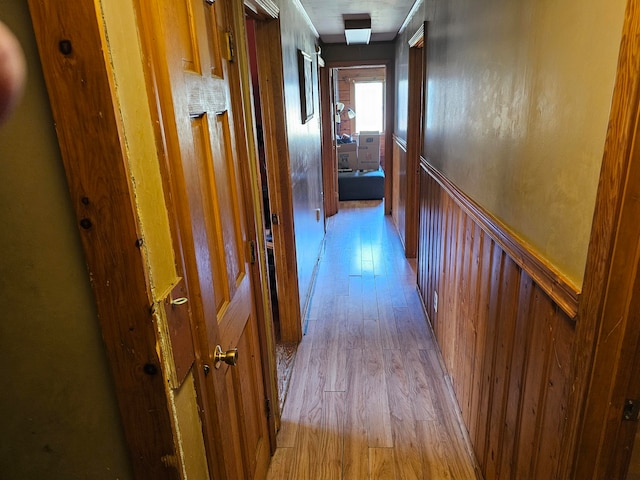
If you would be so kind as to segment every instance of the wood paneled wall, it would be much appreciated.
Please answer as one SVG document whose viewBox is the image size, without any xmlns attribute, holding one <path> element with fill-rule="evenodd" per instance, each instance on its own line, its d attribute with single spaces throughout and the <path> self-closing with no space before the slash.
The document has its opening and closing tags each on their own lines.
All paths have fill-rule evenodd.
<svg viewBox="0 0 640 480">
<path fill-rule="evenodd" d="M 286 139 L 289 156 L 278 161 L 287 163 L 282 170 L 288 170 L 294 221 L 279 225 L 285 228 L 294 228 L 296 265 L 300 312 L 305 312 L 311 295 L 314 273 L 325 236 L 322 167 L 322 137 L 318 84 L 318 67 L 316 58 L 312 69 L 313 77 L 314 116 L 308 121 L 302 124 L 300 115 L 298 49 L 310 54 L 315 52 L 316 36 L 309 28 L 300 10 L 293 1 L 277 1 L 280 11 L 278 25 L 280 32 L 280 39 L 273 35 L 273 41 L 267 43 L 273 48 L 278 48 L 270 44 L 282 45 L 282 82 L 275 83 L 275 89 L 280 89 L 279 85 L 284 85 L 283 99 L 286 110 L 284 121 L 273 126 L 276 131 L 286 124 Z M 289 256 L 293 255 L 292 251 L 281 251 L 280 255 Z M 270 65 L 272 72 L 276 73 L 277 66 Z M 261 63 L 260 70 L 265 67 Z"/>
<path fill-rule="evenodd" d="M 575 334 L 572 306 L 560 307 L 562 296 L 554 294 L 552 285 L 533 279 L 540 276 L 527 264 L 535 264 L 536 260 L 513 254 L 499 234 L 499 226 L 487 227 L 490 217 L 479 220 L 477 213 L 481 210 L 423 161 L 420 170 L 420 222 L 418 262 L 418 279 L 419 289 L 436 336 L 477 458 L 485 479 L 557 479 L 565 441 L 567 409 L 574 373 L 572 350 Z M 559 280 L 553 271 L 547 276 Z"/>
</svg>

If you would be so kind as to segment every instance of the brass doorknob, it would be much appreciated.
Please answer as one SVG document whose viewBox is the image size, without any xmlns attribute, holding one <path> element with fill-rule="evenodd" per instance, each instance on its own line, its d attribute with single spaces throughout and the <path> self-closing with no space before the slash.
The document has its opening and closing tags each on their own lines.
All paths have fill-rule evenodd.
<svg viewBox="0 0 640 480">
<path fill-rule="evenodd" d="M 238 354 L 238 349 L 236 348 L 224 352 L 219 344 L 217 345 L 214 352 L 214 365 L 217 370 L 223 362 L 231 366 L 235 366 L 237 364 Z"/>
</svg>

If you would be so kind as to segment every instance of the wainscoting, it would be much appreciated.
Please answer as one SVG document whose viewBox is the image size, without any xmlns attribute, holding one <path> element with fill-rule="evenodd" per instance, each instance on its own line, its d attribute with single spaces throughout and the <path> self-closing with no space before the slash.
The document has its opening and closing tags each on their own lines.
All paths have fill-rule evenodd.
<svg viewBox="0 0 640 480">
<path fill-rule="evenodd" d="M 567 408 L 574 375 L 572 358 L 578 292 L 519 241 L 422 159 L 420 171 L 420 222 L 418 260 L 418 287 L 437 339 L 478 461 L 485 479 L 506 478 L 556 479 L 565 451 Z"/>
</svg>

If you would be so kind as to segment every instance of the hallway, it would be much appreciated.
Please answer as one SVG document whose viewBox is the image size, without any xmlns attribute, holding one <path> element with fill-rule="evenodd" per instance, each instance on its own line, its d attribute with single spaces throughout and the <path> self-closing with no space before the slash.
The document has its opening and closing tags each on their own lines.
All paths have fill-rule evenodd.
<svg viewBox="0 0 640 480">
<path fill-rule="evenodd" d="M 342 202 L 339 213 L 328 220 L 325 249 L 319 265 L 316 283 L 308 314 L 306 334 L 299 346 L 278 436 L 278 448 L 272 460 L 268 479 L 278 479 L 475 479 L 474 468 L 443 373 L 434 341 L 427 324 L 415 286 L 415 260 L 407 261 L 391 218 L 383 215 L 383 203 L 375 202 Z"/>
</svg>

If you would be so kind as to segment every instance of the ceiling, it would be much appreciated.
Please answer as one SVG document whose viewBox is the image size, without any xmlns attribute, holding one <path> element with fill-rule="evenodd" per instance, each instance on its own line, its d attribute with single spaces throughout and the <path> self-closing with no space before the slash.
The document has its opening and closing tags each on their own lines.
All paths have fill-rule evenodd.
<svg viewBox="0 0 640 480">
<path fill-rule="evenodd" d="M 416 0 L 299 0 L 319 34 L 323 43 L 345 43 L 344 30 L 344 18 L 362 18 L 362 14 L 368 14 L 371 19 L 372 29 L 371 42 L 382 41 L 390 41 L 394 39 Z"/>
</svg>

